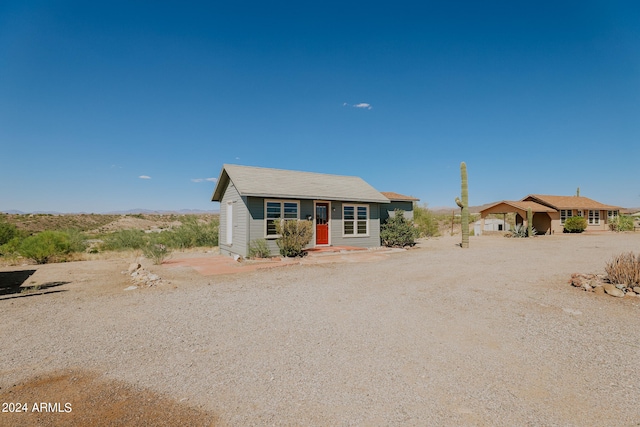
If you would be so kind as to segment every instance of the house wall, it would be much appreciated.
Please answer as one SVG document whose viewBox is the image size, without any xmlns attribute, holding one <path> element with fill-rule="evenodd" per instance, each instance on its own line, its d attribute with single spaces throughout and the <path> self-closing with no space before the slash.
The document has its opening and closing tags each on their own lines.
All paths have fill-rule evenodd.
<svg viewBox="0 0 640 427">
<path fill-rule="evenodd" d="M 219 243 L 220 252 L 226 255 L 237 254 L 246 257 L 248 250 L 248 243 L 247 227 L 249 214 L 245 201 L 240 195 L 231 181 L 229 183 L 224 191 L 220 206 Z M 227 226 L 229 219 L 227 216 L 227 207 L 230 202 L 232 206 L 232 245 L 227 244 Z"/>
<path fill-rule="evenodd" d="M 393 216 L 395 209 L 403 210 L 405 219 L 413 220 L 413 202 L 409 201 L 392 201 L 390 204 L 380 205 L 380 222 L 381 224 L 385 223 L 388 218 Z"/>
<path fill-rule="evenodd" d="M 249 220 L 248 225 L 249 231 L 248 242 L 259 239 L 265 239 L 272 255 L 279 255 L 279 249 L 274 238 L 266 238 L 265 219 L 265 198 L 255 197 L 247 197 L 247 203 L 249 214 Z M 315 217 L 313 200 L 299 200 L 300 204 L 299 215 L 299 219 L 305 219 L 309 215 Z M 269 200 L 283 200 L 274 198 L 266 198 Z M 312 240 L 311 245 L 314 244 Z"/>
<path fill-rule="evenodd" d="M 376 203 L 352 203 L 355 204 L 365 204 L 369 205 L 369 235 L 353 237 L 349 236 L 343 236 L 343 223 L 342 219 L 343 211 L 343 204 L 352 204 L 351 202 L 332 202 L 331 207 L 331 246 L 349 246 L 370 248 L 371 247 L 378 247 L 381 245 L 380 236 L 380 204 Z"/>
<path fill-rule="evenodd" d="M 607 210 L 600 210 L 600 224 L 588 224 L 587 222 L 587 227 L 585 231 L 605 231 L 609 230 L 609 221 L 607 216 L 608 212 Z M 564 233 L 564 225 L 560 221 L 560 212 L 554 212 L 549 214 L 552 220 L 552 229 L 554 233 Z M 588 222 L 588 209 L 583 209 L 583 214 L 585 218 Z M 578 209 L 572 209 L 573 216 L 577 216 L 578 212 Z"/>
<path fill-rule="evenodd" d="M 241 197 L 231 181 L 225 190 L 220 206 L 219 246 L 221 254 L 230 255 L 236 254 L 244 257 L 248 256 L 250 242 L 257 239 L 265 239 L 270 250 L 272 255 L 278 255 L 279 251 L 275 238 L 265 238 L 265 198 L 255 197 Z M 380 247 L 380 222 L 381 205 L 376 203 L 338 202 L 332 201 L 330 212 L 330 245 L 335 246 L 374 247 Z M 369 206 L 369 234 L 365 236 L 343 236 L 342 208 L 344 203 L 360 205 L 365 204 Z M 315 217 L 314 200 L 300 200 L 299 218 L 303 220 L 309 215 L 313 218 Z M 230 201 L 232 205 L 232 244 L 227 244 L 227 206 Z M 308 247 L 313 247 L 314 241 L 313 239 Z M 388 208 L 385 203 L 384 208 Z"/>
</svg>

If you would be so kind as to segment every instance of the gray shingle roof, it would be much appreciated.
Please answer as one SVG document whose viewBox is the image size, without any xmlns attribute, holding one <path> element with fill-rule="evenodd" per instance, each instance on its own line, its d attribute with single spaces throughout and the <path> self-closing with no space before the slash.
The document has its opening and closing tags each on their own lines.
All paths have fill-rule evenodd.
<svg viewBox="0 0 640 427">
<path fill-rule="evenodd" d="M 220 201 L 229 181 L 233 182 L 241 196 L 247 196 L 277 198 L 307 199 L 364 202 L 389 203 L 388 199 L 361 178 L 353 176 L 344 176 L 316 173 L 225 164 L 222 169 L 213 194 L 212 201 Z"/>
</svg>

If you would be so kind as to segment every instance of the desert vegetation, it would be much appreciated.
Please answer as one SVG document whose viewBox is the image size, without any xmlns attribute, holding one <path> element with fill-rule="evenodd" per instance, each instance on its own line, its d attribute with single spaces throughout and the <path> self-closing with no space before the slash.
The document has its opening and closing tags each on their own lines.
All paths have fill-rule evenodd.
<svg viewBox="0 0 640 427">
<path fill-rule="evenodd" d="M 302 256 L 304 253 L 304 249 L 309 243 L 313 237 L 313 226 L 311 221 L 297 220 L 288 220 L 276 222 L 276 231 L 280 236 L 276 240 L 281 255 L 285 257 L 293 257 Z"/>
<path fill-rule="evenodd" d="M 610 218 L 609 222 L 609 226 L 612 231 L 620 232 L 627 231 L 634 231 L 634 219 L 632 216 L 628 216 L 620 215 L 622 216 L 617 216 L 613 218 Z"/>
<path fill-rule="evenodd" d="M 218 245 L 218 233 L 219 219 L 217 215 L 101 215 L 91 214 L 69 215 L 0 215 L 0 260 L 6 263 L 14 264 L 25 258 L 39 264 L 51 262 L 62 262 L 72 260 L 81 260 L 86 253 L 133 250 L 140 251 L 156 263 L 160 263 L 169 256 L 173 250 L 183 250 L 196 247 L 213 247 Z"/>
<path fill-rule="evenodd" d="M 400 210 L 395 210 L 394 215 L 388 218 L 388 219 L 381 227 L 380 237 L 383 245 L 389 247 L 403 247 L 416 245 L 415 239 L 419 236 L 420 232 L 418 228 L 414 226 L 413 221 L 404 218 L 404 211 Z"/>
<path fill-rule="evenodd" d="M 566 219 L 564 225 L 564 232 L 569 233 L 582 233 L 587 227 L 587 222 L 585 218 L 581 216 L 575 216 Z"/>
</svg>

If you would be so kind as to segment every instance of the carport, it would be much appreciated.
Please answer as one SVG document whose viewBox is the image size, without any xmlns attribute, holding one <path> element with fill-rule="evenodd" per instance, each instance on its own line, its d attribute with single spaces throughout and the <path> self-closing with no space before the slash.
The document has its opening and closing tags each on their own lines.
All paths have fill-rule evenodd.
<svg viewBox="0 0 640 427">
<path fill-rule="evenodd" d="M 551 218 L 549 215 L 550 212 L 556 212 L 556 210 L 547 206 L 531 201 L 502 201 L 493 204 L 480 211 L 481 219 L 481 229 L 484 229 L 485 218 L 491 214 L 503 214 L 505 217 L 507 213 L 516 213 L 516 225 L 521 224 L 525 227 L 528 227 L 527 213 L 528 209 L 531 209 L 533 216 L 532 226 L 536 229 L 537 234 L 551 234 Z"/>
</svg>

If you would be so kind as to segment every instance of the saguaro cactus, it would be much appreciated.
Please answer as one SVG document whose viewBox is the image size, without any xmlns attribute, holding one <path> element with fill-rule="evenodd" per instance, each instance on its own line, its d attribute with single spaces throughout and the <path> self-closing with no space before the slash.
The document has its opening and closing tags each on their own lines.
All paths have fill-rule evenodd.
<svg viewBox="0 0 640 427">
<path fill-rule="evenodd" d="M 461 248 L 469 248 L 469 216 L 468 195 L 468 191 L 467 170 L 465 162 L 461 162 L 460 168 L 461 172 L 461 199 L 456 197 L 455 201 L 457 205 L 461 208 L 461 217 L 462 239 Z"/>
<path fill-rule="evenodd" d="M 531 208 L 528 208 L 527 211 L 527 219 L 528 227 L 527 229 L 528 233 L 528 237 L 532 237 L 533 235 L 533 228 L 532 224 L 533 220 L 533 214 Z"/>
</svg>

